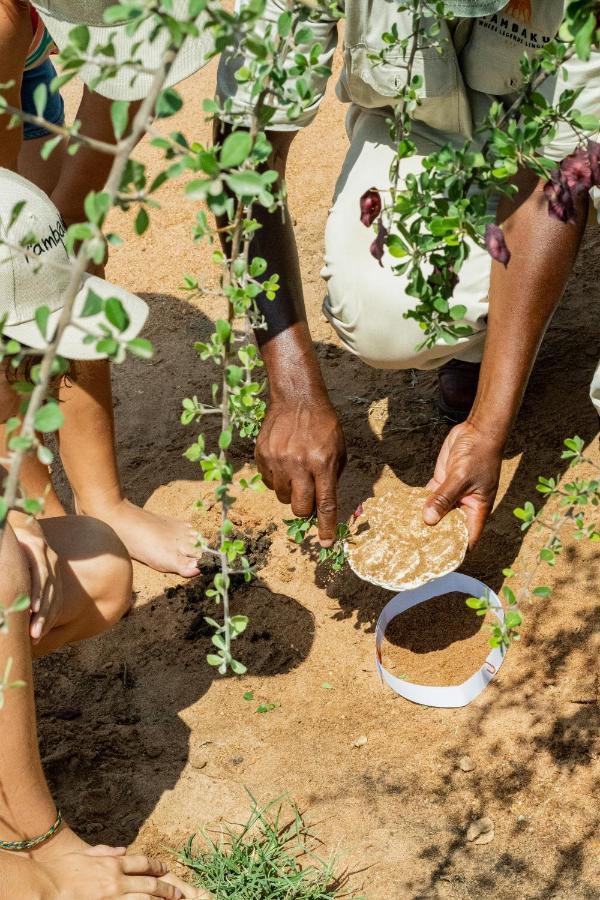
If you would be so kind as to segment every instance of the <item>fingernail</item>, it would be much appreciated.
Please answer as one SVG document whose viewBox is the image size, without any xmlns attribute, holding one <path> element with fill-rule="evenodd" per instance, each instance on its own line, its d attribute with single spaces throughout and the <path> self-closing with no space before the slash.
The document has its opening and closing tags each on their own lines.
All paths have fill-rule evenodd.
<svg viewBox="0 0 600 900">
<path fill-rule="evenodd" d="M 423 514 L 423 518 L 426 524 L 431 525 L 436 525 L 439 521 L 439 516 L 437 512 L 433 508 L 429 507 L 425 507 Z"/>
<path fill-rule="evenodd" d="M 42 629 L 42 622 L 36 622 L 33 626 L 31 630 L 31 637 L 37 641 L 41 637 Z"/>
</svg>

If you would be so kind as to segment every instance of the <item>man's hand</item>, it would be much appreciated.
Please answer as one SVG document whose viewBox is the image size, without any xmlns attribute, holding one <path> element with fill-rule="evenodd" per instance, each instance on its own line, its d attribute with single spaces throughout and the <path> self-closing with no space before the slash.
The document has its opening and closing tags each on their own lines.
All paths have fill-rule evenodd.
<svg viewBox="0 0 600 900">
<path fill-rule="evenodd" d="M 290 504 L 296 517 L 308 517 L 317 509 L 320 540 L 323 546 L 331 546 L 335 540 L 337 520 L 337 480 L 346 462 L 346 451 L 343 433 L 336 414 L 325 394 L 313 397 L 287 401 L 277 400 L 271 402 L 256 445 L 255 456 L 259 471 L 267 487 L 274 489 L 281 503 Z"/>
<path fill-rule="evenodd" d="M 437 460 L 434 476 L 427 486 L 432 495 L 425 505 L 423 513 L 424 521 L 429 525 L 436 525 L 453 507 L 463 508 L 466 514 L 469 533 L 469 545 L 472 550 L 480 538 L 486 521 L 492 509 L 498 487 L 502 456 L 502 447 L 480 431 L 471 423 L 465 422 L 452 429 L 442 447 Z"/>
<path fill-rule="evenodd" d="M 48 545 L 39 523 L 34 520 L 26 522 L 24 515 L 19 523 L 13 522 L 14 533 L 26 556 L 31 576 L 31 606 L 30 635 L 34 644 L 38 643 L 51 629 L 60 608 L 60 581 L 57 576 L 58 556 Z"/>
</svg>

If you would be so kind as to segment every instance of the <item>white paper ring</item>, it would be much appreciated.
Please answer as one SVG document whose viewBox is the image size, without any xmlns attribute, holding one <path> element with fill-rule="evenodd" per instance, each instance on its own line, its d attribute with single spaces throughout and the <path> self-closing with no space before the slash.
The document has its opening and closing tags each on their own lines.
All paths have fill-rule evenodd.
<svg viewBox="0 0 600 900">
<path fill-rule="evenodd" d="M 483 691 L 498 671 L 505 657 L 505 647 L 499 647 L 492 650 L 479 670 L 462 684 L 442 687 L 421 685 L 399 679 L 383 667 L 381 660 L 381 647 L 387 627 L 394 618 L 418 604 L 448 593 L 459 592 L 470 596 L 486 598 L 490 603 L 490 608 L 500 623 L 504 624 L 504 611 L 498 596 L 488 587 L 478 580 L 460 573 L 450 573 L 420 587 L 398 593 L 385 607 L 379 617 L 376 628 L 376 658 L 378 671 L 385 682 L 397 693 L 412 702 L 433 707 L 448 708 L 462 707 L 468 704 Z"/>
</svg>

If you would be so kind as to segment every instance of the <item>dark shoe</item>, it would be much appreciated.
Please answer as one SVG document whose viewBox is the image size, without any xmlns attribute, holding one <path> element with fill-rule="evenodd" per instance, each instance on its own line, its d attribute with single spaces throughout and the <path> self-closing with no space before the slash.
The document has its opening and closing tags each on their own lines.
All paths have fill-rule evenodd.
<svg viewBox="0 0 600 900">
<path fill-rule="evenodd" d="M 471 363 L 458 360 L 452 360 L 438 369 L 439 393 L 438 406 L 443 415 L 453 423 L 459 423 L 464 421 L 470 413 L 477 391 L 480 369 L 480 364 Z"/>
</svg>

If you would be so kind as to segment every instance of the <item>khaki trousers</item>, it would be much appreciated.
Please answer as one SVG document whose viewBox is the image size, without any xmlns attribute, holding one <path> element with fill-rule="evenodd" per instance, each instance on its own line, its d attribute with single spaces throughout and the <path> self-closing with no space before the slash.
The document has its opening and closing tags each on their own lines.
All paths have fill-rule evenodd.
<svg viewBox="0 0 600 900">
<path fill-rule="evenodd" d="M 488 308 L 491 260 L 486 251 L 471 243 L 471 253 L 460 273 L 460 280 L 454 295 L 454 302 L 466 306 L 465 322 L 474 332 L 454 345 L 439 342 L 430 348 L 416 351 L 424 335 L 414 320 L 404 318 L 404 313 L 416 305 L 416 299 L 406 294 L 406 277 L 393 275 L 392 266 L 395 260 L 385 252 L 382 268 L 371 255 L 369 249 L 374 237 L 373 230 L 364 227 L 360 221 L 359 198 L 369 187 L 386 188 L 394 151 L 384 113 L 350 106 L 347 122 L 350 147 L 337 184 L 326 228 L 324 278 L 328 286 L 323 310 L 347 349 L 372 367 L 388 369 L 432 369 L 454 359 L 478 363 L 482 357 Z M 436 150 L 449 139 L 445 135 L 415 121 L 411 137 L 417 145 L 417 154 L 403 162 L 403 176 L 421 171 L 423 158 Z M 600 413 L 600 365 L 592 386 L 592 399 Z"/>
</svg>

